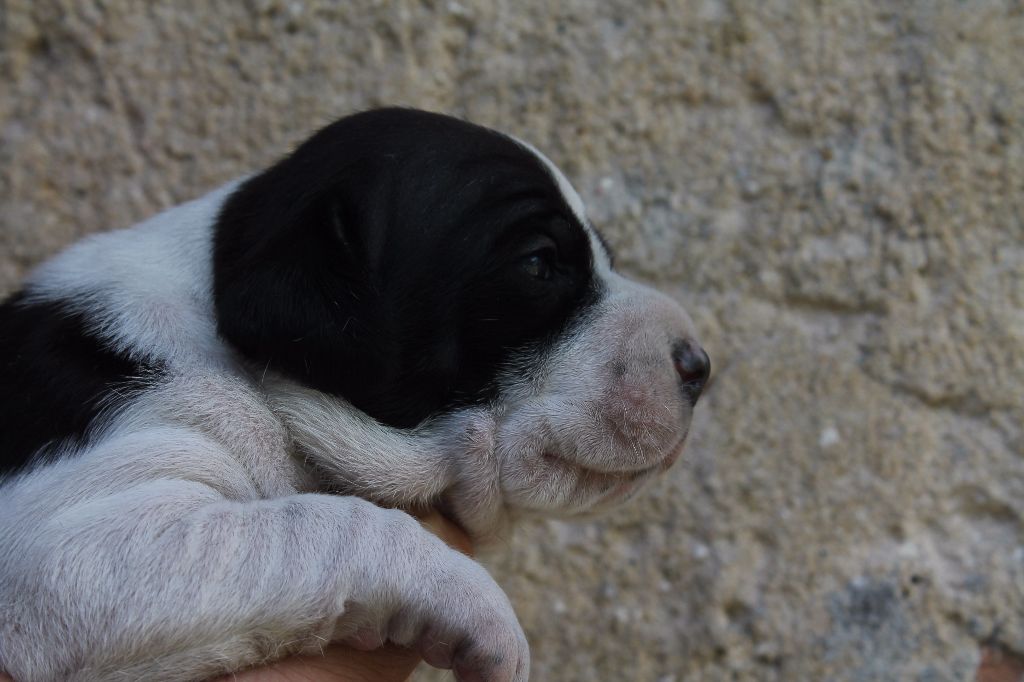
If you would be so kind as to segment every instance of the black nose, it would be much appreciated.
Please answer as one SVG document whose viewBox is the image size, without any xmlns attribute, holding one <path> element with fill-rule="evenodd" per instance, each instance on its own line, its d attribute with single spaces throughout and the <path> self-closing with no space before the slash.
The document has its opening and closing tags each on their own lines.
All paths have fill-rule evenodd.
<svg viewBox="0 0 1024 682">
<path fill-rule="evenodd" d="M 684 388 L 690 394 L 692 401 L 696 401 L 704 387 L 710 373 L 710 360 L 706 352 L 699 346 L 692 342 L 680 341 L 674 345 L 672 352 L 673 362 Z"/>
</svg>

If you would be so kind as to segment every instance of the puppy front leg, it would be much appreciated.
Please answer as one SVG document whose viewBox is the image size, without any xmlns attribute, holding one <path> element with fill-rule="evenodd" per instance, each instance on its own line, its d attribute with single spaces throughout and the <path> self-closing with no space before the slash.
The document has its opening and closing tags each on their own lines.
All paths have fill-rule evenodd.
<svg viewBox="0 0 1024 682">
<path fill-rule="evenodd" d="M 427 533 L 408 514 L 380 508 L 356 498 L 303 493 L 273 500 L 229 501 L 202 483 L 163 480 L 146 483 L 109 497 L 82 502 L 65 510 L 23 537 L 0 571 L 0 591 L 6 603 L 0 630 L 0 667 L 20 682 L 121 679 L 197 680 L 256 664 L 336 639 L 357 636 L 361 642 L 386 639 L 418 648 L 430 663 L 453 666 L 460 678 L 524 682 L 530 661 L 526 642 L 507 598 L 482 567 Z"/>
<path fill-rule="evenodd" d="M 406 509 L 436 503 L 441 495 L 455 486 L 472 482 L 473 496 L 481 500 L 480 508 L 498 503 L 498 469 L 493 450 L 494 419 L 486 410 L 479 408 L 461 410 L 409 430 L 400 430 L 383 425 L 336 397 L 280 380 L 267 384 L 268 396 L 275 412 L 284 424 L 299 452 L 347 492 L 387 505 Z"/>
</svg>

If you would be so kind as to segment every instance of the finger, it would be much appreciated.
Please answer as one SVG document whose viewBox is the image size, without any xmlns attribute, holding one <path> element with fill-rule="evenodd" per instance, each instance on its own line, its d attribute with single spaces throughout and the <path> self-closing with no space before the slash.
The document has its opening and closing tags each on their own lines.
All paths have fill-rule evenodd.
<svg viewBox="0 0 1024 682">
<path fill-rule="evenodd" d="M 406 682 L 421 659 L 415 651 L 388 644 L 374 651 L 361 651 L 340 645 L 336 645 L 326 648 L 322 654 L 295 656 L 263 668 L 247 671 L 223 678 L 216 682 Z"/>
<path fill-rule="evenodd" d="M 472 541 L 466 533 L 457 525 L 449 520 L 437 511 L 430 509 L 425 512 L 415 514 L 425 528 L 440 538 L 451 547 L 469 556 L 473 556 L 474 550 Z"/>
</svg>

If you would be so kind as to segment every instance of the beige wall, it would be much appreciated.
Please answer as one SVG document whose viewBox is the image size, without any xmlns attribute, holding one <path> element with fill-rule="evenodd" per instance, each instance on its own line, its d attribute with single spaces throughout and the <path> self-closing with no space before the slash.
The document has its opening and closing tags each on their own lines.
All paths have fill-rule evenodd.
<svg viewBox="0 0 1024 682">
<path fill-rule="evenodd" d="M 450 112 L 527 137 L 567 169 L 618 252 L 622 270 L 659 285 L 691 310 L 714 362 L 715 380 L 700 408 L 695 438 L 684 459 L 653 492 L 607 520 L 524 528 L 492 566 L 513 597 L 533 645 L 537 681 L 821 680 L 971 680 L 985 640 L 1024 653 L 1024 16 L 1019 2 L 563 1 L 190 2 L 3 0 L 0 90 L 0 290 L 10 290 L 27 268 L 81 235 L 128 224 L 277 158 L 314 129 L 347 111 L 394 102 Z"/>
</svg>

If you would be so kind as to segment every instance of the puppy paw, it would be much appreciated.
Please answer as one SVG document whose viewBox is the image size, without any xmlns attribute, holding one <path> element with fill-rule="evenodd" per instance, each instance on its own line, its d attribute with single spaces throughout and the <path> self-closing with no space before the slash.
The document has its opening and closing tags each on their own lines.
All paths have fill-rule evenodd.
<svg viewBox="0 0 1024 682">
<path fill-rule="evenodd" d="M 458 682 L 527 682 L 529 673 L 529 646 L 512 607 L 503 591 L 480 565 L 453 551 L 447 565 L 436 573 L 427 594 L 419 599 L 422 616 L 418 617 L 406 610 L 391 620 L 392 640 L 417 650 L 427 664 L 437 668 L 453 670 Z"/>
<path fill-rule="evenodd" d="M 452 669 L 458 682 L 527 682 L 529 670 L 529 650 L 527 642 L 517 621 L 507 613 L 479 613 L 465 619 L 474 623 L 469 627 L 452 626 L 448 623 L 441 623 L 430 626 L 419 636 L 414 647 L 427 664 L 440 669 Z"/>
</svg>

